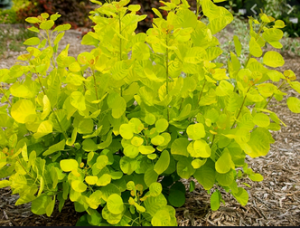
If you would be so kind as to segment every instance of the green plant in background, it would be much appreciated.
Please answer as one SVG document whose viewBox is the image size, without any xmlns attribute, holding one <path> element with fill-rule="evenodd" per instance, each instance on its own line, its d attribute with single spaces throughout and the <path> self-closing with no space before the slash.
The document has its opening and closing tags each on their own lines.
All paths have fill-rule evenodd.
<svg viewBox="0 0 300 228">
<path fill-rule="evenodd" d="M 284 34 L 284 38 L 282 42 L 283 47 L 282 48 L 281 50 L 284 52 L 291 52 L 296 55 L 299 56 L 300 56 L 300 39 L 290 38 L 288 33 L 286 31 Z"/>
<path fill-rule="evenodd" d="M 0 23 L 13 24 L 17 23 L 17 16 L 16 12 L 20 9 L 26 7 L 29 3 L 31 1 L 27 0 L 13 0 L 12 3 L 12 7 L 9 9 L 0 9 Z"/>
<path fill-rule="evenodd" d="M 0 44 L 1 42 L 0 49 L 0 57 L 4 56 L 6 52 L 10 51 L 19 51 L 26 50 L 26 46 L 24 44 L 23 46 L 23 41 L 31 37 L 36 36 L 36 33 L 33 32 L 28 30 L 24 27 L 22 27 L 22 26 L 15 30 L 13 29 L 8 25 L 5 25 L 0 27 Z"/>
<path fill-rule="evenodd" d="M 274 141 L 269 131 L 280 130 L 282 122 L 275 113 L 266 108 L 273 97 L 279 101 L 286 95 L 280 89 L 287 84 L 300 93 L 300 85 L 292 71 L 287 69 L 283 74 L 273 68 L 284 65 L 284 60 L 280 54 L 274 51 L 267 52 L 263 55 L 262 49 L 266 43 L 281 49 L 282 28 L 284 23 L 262 13 L 259 20 L 249 18 L 250 34 L 249 53 L 245 61 L 239 61 L 243 48 L 238 38 L 234 37 L 235 53 L 231 52 L 227 67 L 214 61 L 223 52 L 215 35 L 234 20 L 232 14 L 223 7 L 216 6 L 211 0 L 196 1 L 209 21 L 202 21 L 190 10 L 187 1 L 174 0 L 163 3 L 162 9 L 168 11 L 168 16 L 165 20 L 157 9 L 153 9 L 157 16 L 154 20 L 153 27 L 145 33 L 136 34 L 137 23 L 146 17 L 135 14 L 140 9 L 139 5 L 127 5 L 129 0 L 106 3 L 91 13 L 95 32 L 90 32 L 83 37 L 82 44 L 96 47 L 90 52 L 83 52 L 75 58 L 68 56 L 69 44 L 58 54 L 59 42 L 71 25 L 61 25 L 51 30 L 58 15 L 43 14 L 37 17 L 28 17 L 27 22 L 40 25 L 28 29 L 40 34 L 42 38 L 33 37 L 25 41 L 28 53 L 18 57 L 18 62 L 10 69 L 0 69 L 1 91 L 3 95 L 1 102 L 8 102 L 0 108 L 0 178 L 9 176 L 9 180 L 0 180 L 0 187 L 10 186 L 13 194 L 20 194 L 17 205 L 32 202 L 31 210 L 34 214 L 51 216 L 57 199 L 61 211 L 66 200 L 71 199 L 77 212 L 86 212 L 76 225 L 144 225 L 177 225 L 174 208 L 185 204 L 185 186 L 178 180 L 193 177 L 211 194 L 211 208 L 216 211 L 223 200 L 219 188 L 223 188 L 241 204 L 246 206 L 249 193 L 237 182 L 243 173 L 253 181 L 262 181 L 263 177 L 250 169 L 245 161 L 246 154 L 253 158 L 266 155 Z M 300 100 L 290 96 L 286 101 L 291 112 L 300 113 Z M 191 181 L 190 192 L 194 189 L 195 183 Z M 11 84 L 10 89 L 5 89 L 4 84 Z M 260 26 L 257 31 L 253 24 Z"/>
</svg>

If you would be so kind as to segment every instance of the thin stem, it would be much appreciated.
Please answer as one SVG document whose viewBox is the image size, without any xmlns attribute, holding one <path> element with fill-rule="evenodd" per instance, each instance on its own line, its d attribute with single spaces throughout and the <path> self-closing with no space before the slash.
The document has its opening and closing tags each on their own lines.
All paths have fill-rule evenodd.
<svg viewBox="0 0 300 228">
<path fill-rule="evenodd" d="M 207 80 L 203 79 L 205 80 L 200 94 L 198 104 L 200 103 L 203 93 L 205 86 L 207 82 Z"/>
<path fill-rule="evenodd" d="M 64 136 L 66 141 L 67 141 L 68 137 L 65 131 L 64 131 L 60 122 L 57 115 L 56 114 L 52 105 L 51 103 L 50 107 L 51 105 L 51 109 L 58 124 Z M 45 89 L 44 89 L 41 81 L 40 78 L 39 74 L 37 72 L 37 76 L 41 87 L 44 94 L 45 95 L 47 95 Z"/>
<path fill-rule="evenodd" d="M 20 165 L 29 177 L 30 177 L 34 180 L 37 179 L 33 177 L 27 170 L 26 168 L 25 170 L 25 168 L 22 164 L 19 158 L 20 157 L 17 157 L 17 161 L 18 161 Z M 37 180 L 39 181 L 38 178 Z"/>
<path fill-rule="evenodd" d="M 266 23 L 262 23 L 260 27 L 256 37 L 255 38 L 256 41 L 258 39 L 261 32 L 265 24 Z M 249 62 L 252 55 L 249 51 L 249 54 L 247 58 L 245 66 L 247 66 L 248 62 Z"/>
<path fill-rule="evenodd" d="M 46 31 L 46 32 L 48 40 L 49 47 L 50 46 L 52 46 L 50 37 L 49 32 L 49 30 Z M 54 56 L 52 54 L 52 63 L 54 69 L 56 67 L 55 64 Z"/>
<path fill-rule="evenodd" d="M 122 60 L 122 38 L 120 36 L 119 50 L 120 54 L 119 58 L 121 62 Z M 119 31 L 120 35 L 122 34 L 121 15 L 121 11 L 119 14 Z M 120 90 L 120 94 L 122 98 L 123 92 L 123 86 L 121 86 Z"/>
<path fill-rule="evenodd" d="M 249 91 L 252 87 L 253 86 L 249 87 L 249 89 L 248 89 L 243 101 L 237 116 L 232 126 L 231 125 L 231 129 L 234 127 L 240 115 L 245 103 L 247 96 L 247 95 Z"/>
<path fill-rule="evenodd" d="M 94 85 L 96 97 L 97 100 L 99 100 L 99 98 L 97 88 L 97 83 L 95 75 L 95 73 L 94 69 L 92 69 L 92 73 L 94 80 Z M 100 109 L 99 104 L 100 103 L 97 103 L 98 109 Z"/>
<path fill-rule="evenodd" d="M 210 147 L 211 149 L 214 143 L 215 138 L 215 134 L 213 134 L 213 137 Z"/>
<path fill-rule="evenodd" d="M 168 43 L 168 34 L 166 34 L 166 93 L 168 96 L 169 92 L 169 70 L 168 68 L 169 58 L 168 54 L 169 56 Z M 169 123 L 170 120 L 170 113 L 169 106 L 168 104 L 167 111 L 167 117 Z"/>
<path fill-rule="evenodd" d="M 169 51 L 167 47 L 166 48 L 166 93 L 168 96 L 169 90 L 169 85 L 168 80 L 169 82 L 168 76 L 169 78 L 169 71 L 168 66 L 169 58 L 168 60 Z M 166 46 L 168 46 L 168 33 L 166 36 Z"/>
<path fill-rule="evenodd" d="M 2 83 L 0 87 L 1 91 L 7 100 L 7 101 L 10 105 L 11 107 L 12 105 L 11 101 L 10 103 L 9 97 L 6 96 L 8 95 L 6 95 L 4 90 L 2 86 Z"/>
<path fill-rule="evenodd" d="M 267 102 L 263 108 L 264 109 L 265 109 L 273 97 L 274 97 L 275 93 L 273 93 L 271 97 L 270 96 Z M 278 87 L 278 91 L 285 83 L 285 81 L 281 82 L 283 83 Z"/>
</svg>

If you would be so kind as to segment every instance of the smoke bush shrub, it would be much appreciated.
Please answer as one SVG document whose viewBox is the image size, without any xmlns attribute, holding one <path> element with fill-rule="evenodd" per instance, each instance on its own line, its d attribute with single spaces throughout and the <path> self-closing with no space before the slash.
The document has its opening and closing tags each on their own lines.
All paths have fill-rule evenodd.
<svg viewBox="0 0 300 228">
<path fill-rule="evenodd" d="M 10 186 L 13 194 L 21 195 L 15 205 L 32 202 L 31 209 L 34 214 L 51 216 L 57 199 L 62 210 L 66 200 L 71 199 L 77 212 L 87 212 L 76 224 L 81 225 L 177 225 L 174 207 L 181 207 L 185 201 L 185 186 L 177 180 L 193 177 L 207 190 L 211 190 L 211 210 L 217 210 L 223 200 L 219 187 L 223 188 L 241 204 L 246 206 L 249 194 L 237 180 L 243 175 L 254 181 L 263 181 L 262 175 L 253 172 L 244 161 L 247 154 L 253 158 L 267 155 L 273 140 L 270 131 L 280 130 L 282 122 L 275 113 L 266 108 L 273 97 L 280 102 L 286 94 L 280 90 L 283 85 L 288 85 L 300 93 L 300 85 L 291 69 L 282 73 L 274 69 L 283 65 L 285 61 L 280 54 L 274 51 L 263 53 L 262 48 L 267 44 L 279 49 L 284 23 L 262 13 L 259 20 L 249 19 L 251 39 L 249 45 L 250 54 L 244 63 L 238 59 L 242 49 L 238 37 L 234 37 L 235 53 L 231 51 L 227 66 L 214 61 L 223 52 L 215 35 L 231 22 L 233 17 L 225 8 L 217 6 L 210 0 L 198 0 L 197 5 L 208 19 L 207 24 L 198 19 L 194 12 L 190 11 L 188 1 L 173 0 L 164 3 L 163 9 L 169 13 L 165 20 L 157 9 L 153 9 L 157 16 L 153 21 L 153 27 L 145 33 L 136 34 L 137 23 L 146 17 L 135 13 L 141 9 L 139 5 L 127 5 L 130 0 L 123 0 L 119 2 L 106 3 L 91 13 L 95 32 L 90 32 L 83 37 L 82 44 L 96 46 L 91 52 L 83 52 L 75 58 L 68 55 L 68 44 L 62 52 L 57 53 L 59 42 L 70 25 L 61 25 L 51 30 L 60 15 L 44 13 L 40 16 L 27 18 L 27 22 L 39 25 L 39 29 L 35 27 L 28 28 L 40 34 L 41 39 L 36 37 L 25 40 L 28 53 L 19 56 L 15 65 L 10 69 L 0 69 L 1 85 L 11 85 L 9 89 L 1 86 L 2 102 L 9 102 L 0 108 L 0 147 L 0 178 L 10 177 L 0 182 L 0 187 Z M 290 111 L 300 113 L 300 100 L 290 96 L 286 101 Z M 253 30 L 253 23 L 260 25 L 258 30 Z M 196 183 L 191 182 L 191 191 Z"/>
</svg>

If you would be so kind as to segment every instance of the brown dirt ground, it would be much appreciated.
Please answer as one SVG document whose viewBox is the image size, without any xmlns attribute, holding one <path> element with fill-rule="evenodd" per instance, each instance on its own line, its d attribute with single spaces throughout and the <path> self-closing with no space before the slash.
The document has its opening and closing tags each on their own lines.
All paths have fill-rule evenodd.
<svg viewBox="0 0 300 228">
<path fill-rule="evenodd" d="M 179 226 L 271 226 L 300 226 L 300 168 L 300 115 L 291 113 L 287 108 L 285 100 L 278 104 L 274 98 L 268 109 L 276 112 L 279 116 L 287 125 L 278 132 L 274 132 L 273 136 L 277 143 L 271 144 L 271 149 L 266 157 L 258 158 L 253 159 L 249 157 L 246 158 L 249 165 L 253 170 L 261 173 L 264 177 L 263 182 L 253 182 L 248 179 L 242 179 L 239 184 L 246 183 L 251 185 L 251 188 L 245 187 L 249 194 L 249 203 L 244 207 L 238 204 L 231 195 L 222 190 L 221 191 L 226 204 L 221 206 L 219 210 L 214 212 L 210 209 L 209 196 L 203 188 L 197 183 L 196 188 L 192 193 L 187 192 L 185 205 L 176 209 L 177 213 L 177 218 Z M 74 226 L 82 213 L 76 213 L 71 202 L 67 202 L 61 213 L 59 213 L 56 206 L 55 211 L 51 217 L 33 215 L 30 210 L 30 204 L 18 206 L 14 206 L 14 202 L 18 199 L 16 195 L 10 196 L 11 191 L 8 188 L 0 189 L 0 226 Z M 69 31 L 66 35 L 60 46 L 64 47 L 67 43 L 71 43 L 69 54 L 75 56 L 81 52 L 90 50 L 92 48 L 79 46 L 80 43 L 81 33 L 77 31 Z M 300 79 L 300 57 L 285 54 L 286 65 L 280 70 L 292 69 Z M 5 56 L 0 59 L 0 69 L 11 67 L 19 53 L 14 53 L 8 50 Z M 293 96 L 300 97 L 292 90 L 285 89 L 289 96 Z M 185 182 L 188 188 L 188 181 Z"/>
</svg>

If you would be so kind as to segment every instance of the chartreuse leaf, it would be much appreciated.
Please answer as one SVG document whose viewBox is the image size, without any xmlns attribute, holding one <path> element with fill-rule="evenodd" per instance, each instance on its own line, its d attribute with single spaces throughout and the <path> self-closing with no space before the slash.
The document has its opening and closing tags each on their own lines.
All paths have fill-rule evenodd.
<svg viewBox="0 0 300 228">
<path fill-rule="evenodd" d="M 214 211 L 218 210 L 220 206 L 220 201 L 221 203 L 220 196 L 221 198 L 219 190 L 216 190 L 211 196 L 210 201 L 211 209 Z"/>
<path fill-rule="evenodd" d="M 13 104 L 13 105 L 11 109 L 11 114 L 15 121 L 19 123 L 25 123 L 32 120 L 32 118 L 34 118 L 36 114 L 36 109 L 34 105 L 30 100 L 22 99 Z"/>
<path fill-rule="evenodd" d="M 5 153 L 4 153 L 0 151 L 0 169 L 2 169 L 5 165 L 6 167 L 7 162 L 5 161 L 7 160 L 6 157 Z M 1 184 L 1 180 L 0 182 Z"/>
<path fill-rule="evenodd" d="M 150 195 L 154 197 L 155 197 L 160 195 L 162 191 L 162 186 L 161 184 L 157 182 L 153 182 L 149 187 Z"/>
<path fill-rule="evenodd" d="M 87 152 L 92 151 L 96 151 L 98 148 L 97 144 L 91 139 L 85 139 L 82 143 L 82 149 L 85 151 L 89 151 Z"/>
<path fill-rule="evenodd" d="M 158 146 L 163 144 L 165 139 L 164 138 L 163 136 L 159 135 L 155 136 L 155 137 L 151 139 L 151 143 L 154 145 Z"/>
<path fill-rule="evenodd" d="M 115 93 L 111 93 L 108 95 L 107 102 L 108 106 L 112 109 L 112 116 L 116 119 L 120 118 L 124 113 L 126 109 L 126 102 L 124 98 L 119 95 L 121 94 Z"/>
<path fill-rule="evenodd" d="M 268 66 L 274 68 L 283 66 L 285 62 L 281 54 L 277 52 L 273 51 L 269 51 L 267 52 L 266 52 L 263 58 L 263 63 Z"/>
<path fill-rule="evenodd" d="M 86 176 L 85 179 L 86 183 L 90 185 L 95 185 L 97 183 L 98 179 L 98 177 L 96 176 Z"/>
<path fill-rule="evenodd" d="M 187 148 L 188 151 L 192 157 L 199 158 L 199 157 L 206 158 L 210 157 L 211 153 L 211 151 L 210 147 L 205 141 L 200 139 L 201 140 L 196 140 L 190 143 L 188 147 Z"/>
<path fill-rule="evenodd" d="M 47 156 L 61 150 L 64 150 L 65 144 L 65 139 L 64 139 L 58 143 L 53 145 L 47 150 L 43 153 L 43 156 Z"/>
<path fill-rule="evenodd" d="M 254 37 L 251 37 L 251 39 L 249 45 L 250 49 L 250 53 L 255 57 L 261 57 L 262 53 L 262 50 L 260 46 L 257 42 Z"/>
<path fill-rule="evenodd" d="M 253 158 L 261 156 L 266 156 L 270 149 L 270 143 L 271 143 L 275 142 L 270 133 L 266 128 L 262 128 L 258 127 L 251 132 L 251 136 L 249 141 L 247 142 L 247 146 L 242 145 L 245 152 L 247 154 L 251 157 Z"/>
<path fill-rule="evenodd" d="M 51 111 L 51 104 L 49 99 L 46 94 L 45 96 L 44 94 L 43 99 L 43 111 L 41 115 L 41 119 L 43 120 L 48 116 Z"/>
<path fill-rule="evenodd" d="M 239 39 L 235 34 L 233 37 L 235 48 L 235 49 L 237 56 L 240 56 L 241 55 L 242 47 L 241 43 L 240 43 Z"/>
<path fill-rule="evenodd" d="M 146 209 L 147 213 L 148 213 L 152 216 L 155 216 L 156 212 L 161 208 L 167 205 L 167 201 L 163 194 L 159 194 L 158 196 L 153 196 L 147 197 L 145 201 L 144 200 L 144 205 Z M 151 194 L 149 193 L 148 193 L 149 195 Z"/>
<path fill-rule="evenodd" d="M 65 172 L 69 172 L 73 170 L 78 168 L 78 162 L 76 160 L 72 159 L 65 159 L 60 161 L 60 165 L 61 169 Z"/>
<path fill-rule="evenodd" d="M 98 186 L 106 186 L 111 183 L 111 179 L 112 179 L 110 174 L 104 173 L 106 174 L 101 175 L 98 179 L 97 183 L 95 184 Z"/>
<path fill-rule="evenodd" d="M 148 168 L 144 175 L 144 180 L 146 185 L 149 186 L 154 182 L 156 182 L 158 178 L 158 175 L 155 170 L 151 167 L 149 168 Z"/>
<path fill-rule="evenodd" d="M 40 43 L 40 39 L 37 37 L 33 37 L 28 39 L 23 43 L 25 45 L 34 46 L 38 45 Z"/>
<path fill-rule="evenodd" d="M 120 126 L 120 130 L 119 131 L 121 136 L 125 139 L 130 139 L 134 136 L 132 126 L 129 124 L 123 124 Z"/>
<path fill-rule="evenodd" d="M 145 121 L 148 125 L 152 125 L 156 122 L 156 118 L 155 115 L 154 115 L 151 113 L 147 113 L 145 117 Z"/>
<path fill-rule="evenodd" d="M 298 98 L 294 97 L 289 97 L 287 100 L 287 104 L 289 109 L 294 113 L 300 113 L 300 100 Z"/>
<path fill-rule="evenodd" d="M 92 193 L 89 197 L 86 198 L 86 200 L 90 208 L 91 207 L 93 209 L 97 209 L 101 203 L 102 193 L 100 190 L 96 190 L 96 191 Z"/>
<path fill-rule="evenodd" d="M 222 153 L 222 154 L 219 158 L 215 164 L 216 171 L 219 173 L 223 174 L 228 172 L 232 169 L 235 169 L 235 165 L 232 160 L 228 149 L 226 148 L 225 148 Z"/>
<path fill-rule="evenodd" d="M 79 91 L 74 91 L 70 96 L 71 100 L 70 101 L 71 105 L 79 110 L 84 111 L 86 108 L 85 98 L 83 94 Z"/>
<path fill-rule="evenodd" d="M 46 213 L 46 209 L 51 200 L 51 197 L 46 195 L 42 195 L 36 198 L 36 199 L 32 201 L 31 208 L 32 213 L 39 215 L 42 215 Z"/>
<path fill-rule="evenodd" d="M 1 180 L 0 183 L 0 188 L 4 188 L 10 186 L 11 184 L 12 183 L 8 180 Z"/>
<path fill-rule="evenodd" d="M 194 159 L 191 164 L 192 165 L 194 169 L 198 169 L 203 165 L 206 163 L 207 159 L 202 159 L 204 160 L 198 159 Z"/>
<path fill-rule="evenodd" d="M 43 22 L 40 24 L 40 29 L 46 30 L 50 30 L 53 26 L 54 25 L 54 21 L 52 20 L 48 20 Z"/>
<path fill-rule="evenodd" d="M 268 127 L 270 124 L 270 118 L 265 114 L 261 113 L 257 113 L 253 118 L 253 120 L 254 124 L 258 125 L 260 127 Z"/>
<path fill-rule="evenodd" d="M 113 194 L 109 196 L 107 200 L 107 207 L 110 212 L 114 214 L 121 214 L 124 210 L 124 204 L 122 198 L 117 194 Z"/>
<path fill-rule="evenodd" d="M 76 192 L 80 192 L 81 193 L 86 191 L 87 187 L 88 186 L 81 181 L 79 180 L 74 180 L 73 182 L 72 180 L 71 186 Z"/>
<path fill-rule="evenodd" d="M 194 174 L 194 176 L 197 180 L 204 188 L 206 190 L 208 190 L 212 188 L 215 182 L 215 163 L 211 161 L 213 160 L 208 159 L 206 163 L 198 169 L 196 171 Z"/>
<path fill-rule="evenodd" d="M 160 133 L 161 132 L 163 132 L 168 128 L 169 124 L 167 120 L 165 119 L 161 119 L 157 120 L 155 124 L 156 130 L 156 131 Z"/>
<path fill-rule="evenodd" d="M 59 32 L 68 30 L 72 27 L 71 26 L 70 24 L 62 24 L 64 25 L 59 25 L 52 31 L 56 31 Z"/>
<path fill-rule="evenodd" d="M 139 42 L 139 43 L 134 44 L 132 48 L 132 59 L 147 60 L 150 58 L 150 50 L 148 45 L 144 43 Z"/>
<path fill-rule="evenodd" d="M 177 166 L 177 172 L 180 177 L 187 179 L 191 177 L 195 172 L 195 170 L 191 164 L 191 159 L 183 157 L 178 161 Z"/>
<path fill-rule="evenodd" d="M 179 139 L 175 139 L 172 144 L 171 149 L 171 154 L 174 155 L 180 155 L 184 156 L 189 157 L 189 153 L 188 153 L 187 149 L 189 142 L 187 138 L 177 138 Z"/>
<path fill-rule="evenodd" d="M 32 136 L 36 139 L 38 139 L 44 136 L 53 132 L 53 129 L 52 122 L 48 120 L 44 121 L 39 125 L 39 126 L 36 133 Z"/>
<path fill-rule="evenodd" d="M 249 196 L 247 191 L 244 189 L 240 187 L 238 187 L 238 192 L 236 193 L 232 192 L 232 194 L 241 205 L 244 206 L 248 203 Z"/>
<path fill-rule="evenodd" d="M 166 150 L 164 150 L 161 154 L 159 158 L 154 167 L 155 172 L 159 175 L 163 173 L 169 166 L 170 162 L 170 156 L 168 151 Z"/>
<path fill-rule="evenodd" d="M 118 224 L 121 220 L 123 215 L 122 213 L 118 214 L 114 214 L 109 211 L 107 207 L 107 204 L 102 210 L 102 216 L 109 224 L 113 225 Z"/>
<path fill-rule="evenodd" d="M 206 134 L 205 131 L 204 125 L 201 123 L 197 123 L 195 124 L 189 125 L 187 129 L 187 133 L 189 137 L 190 138 L 194 140 L 197 140 L 205 137 Z"/>
<path fill-rule="evenodd" d="M 138 146 L 140 147 L 138 148 L 140 153 L 145 155 L 152 154 L 154 151 L 155 153 L 155 148 L 151 147 L 153 146 L 148 146 L 140 145 L 142 146 Z"/>
<path fill-rule="evenodd" d="M 136 118 L 132 118 L 129 122 L 129 123 L 132 127 L 132 129 L 135 134 L 139 134 L 144 128 L 144 126 L 140 120 L 141 119 Z"/>
<path fill-rule="evenodd" d="M 136 136 L 131 139 L 131 143 L 132 145 L 137 147 L 142 145 L 144 141 L 144 139 L 140 137 Z"/>
<path fill-rule="evenodd" d="M 100 222 L 102 221 L 102 217 L 100 213 L 95 209 L 93 210 L 88 210 L 88 214 L 89 213 L 87 217 L 88 222 L 90 225 L 97 226 L 101 224 Z"/>
</svg>

